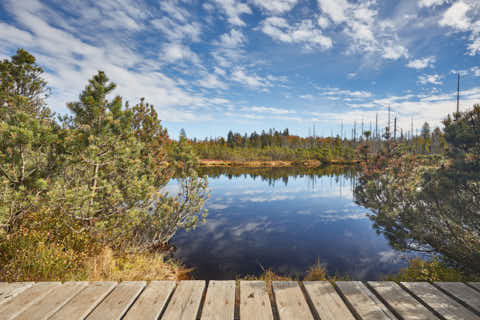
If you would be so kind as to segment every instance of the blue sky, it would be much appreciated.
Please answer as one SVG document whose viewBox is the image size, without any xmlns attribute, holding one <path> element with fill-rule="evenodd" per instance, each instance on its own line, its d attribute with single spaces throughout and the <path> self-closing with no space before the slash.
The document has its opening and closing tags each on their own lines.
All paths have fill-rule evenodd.
<svg viewBox="0 0 480 320">
<path fill-rule="evenodd" d="M 67 112 L 65 103 L 74 100 L 97 70 L 103 70 L 118 86 L 116 91 L 132 104 L 144 97 L 155 106 L 172 137 L 178 136 L 179 129 L 185 127 L 188 137 L 225 136 L 229 129 L 242 132 L 272 128 L 282 129 L 288 127 L 294 133 L 306 136 L 315 124 L 317 135 L 339 134 L 341 122 L 349 134 L 353 123 L 364 121 L 367 128 L 378 112 L 381 125 L 386 123 L 388 104 L 398 117 L 400 126 L 407 130 L 413 116 L 415 129 L 425 121 L 437 126 L 446 114 L 455 110 L 456 72 L 462 73 L 462 109 L 480 102 L 480 0 L 404 0 L 400 1 L 362 0 L 211 0 L 205 1 L 183 0 L 105 0 L 101 1 L 45 0 L 2 0 L 0 7 L 0 57 L 11 57 L 19 46 L 32 52 L 44 68 L 52 93 L 48 103 L 58 114 Z"/>
</svg>

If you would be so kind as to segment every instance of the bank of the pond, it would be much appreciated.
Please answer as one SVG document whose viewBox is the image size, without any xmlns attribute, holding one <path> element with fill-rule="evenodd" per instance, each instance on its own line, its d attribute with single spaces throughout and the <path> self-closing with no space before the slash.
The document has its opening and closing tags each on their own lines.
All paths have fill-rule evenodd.
<svg viewBox="0 0 480 320">
<path fill-rule="evenodd" d="M 305 167 L 312 168 L 319 167 L 331 164 L 332 165 L 353 165 L 361 162 L 358 160 L 336 160 L 322 161 L 316 160 L 294 161 L 278 161 L 274 160 L 266 161 L 262 160 L 254 161 L 232 161 L 226 160 L 204 159 L 200 159 L 199 162 L 200 166 L 207 167 L 246 167 L 250 168 L 271 167 Z"/>
</svg>

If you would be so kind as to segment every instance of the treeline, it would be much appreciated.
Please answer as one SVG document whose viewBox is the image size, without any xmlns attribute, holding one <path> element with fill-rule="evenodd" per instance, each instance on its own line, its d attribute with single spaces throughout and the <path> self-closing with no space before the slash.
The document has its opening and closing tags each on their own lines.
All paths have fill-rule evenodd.
<svg viewBox="0 0 480 320">
<path fill-rule="evenodd" d="M 202 159 L 234 161 L 288 161 L 301 162 L 309 160 L 314 160 L 326 163 L 347 163 L 362 160 L 366 157 L 363 153 L 367 147 L 371 155 L 380 151 L 387 142 L 395 141 L 404 145 L 406 152 L 421 154 L 441 154 L 445 153 L 446 143 L 442 132 L 438 127 L 431 131 L 429 123 L 425 122 L 420 135 L 404 136 L 402 132 L 397 135 L 396 129 L 391 135 L 391 129 L 387 125 L 382 134 L 377 134 L 372 137 L 372 131 L 365 131 L 359 136 L 354 136 L 349 139 L 338 136 L 334 137 L 318 137 L 314 136 L 304 137 L 290 134 L 289 129 L 279 131 L 272 129 L 260 133 L 242 134 L 229 131 L 227 137 L 207 138 L 203 140 L 187 139 L 183 129 L 180 137 L 192 145 L 195 152 Z"/>
<path fill-rule="evenodd" d="M 202 159 L 229 160 L 230 161 L 254 161 L 258 160 L 265 161 L 294 161 L 317 160 L 322 162 L 343 161 L 350 161 L 355 158 L 354 151 L 354 145 L 348 141 L 344 141 L 339 137 L 309 137 L 305 138 L 297 135 L 291 135 L 288 129 L 281 131 L 271 129 L 267 132 L 263 131 L 259 134 L 254 131 L 251 135 L 229 132 L 226 139 L 222 137 L 199 140 L 195 139 L 189 140 L 198 156 Z"/>
<path fill-rule="evenodd" d="M 0 62 L 0 281 L 88 279 L 88 262 L 107 248 L 113 249 L 117 255 L 128 252 L 151 252 L 163 245 L 181 228 L 193 228 L 206 212 L 202 211 L 207 192 L 207 181 L 196 174 L 196 158 L 187 144 L 170 140 L 153 107 L 142 100 L 132 108 L 119 97 L 108 98 L 115 86 L 101 70 L 90 80 L 76 101 L 66 104 L 71 113 L 57 118 L 45 102 L 48 91 L 47 83 L 42 77 L 43 71 L 27 51 L 20 49 L 14 57 Z M 181 182 L 180 193 L 171 197 L 161 190 L 175 173 Z"/>
</svg>

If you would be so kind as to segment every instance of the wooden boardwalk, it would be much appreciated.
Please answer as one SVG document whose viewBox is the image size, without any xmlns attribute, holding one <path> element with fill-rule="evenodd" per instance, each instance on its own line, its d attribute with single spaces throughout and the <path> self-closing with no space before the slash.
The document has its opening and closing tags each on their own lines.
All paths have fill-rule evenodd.
<svg viewBox="0 0 480 320">
<path fill-rule="evenodd" d="M 480 319 L 480 283 L 441 282 L 437 283 L 417 282 L 407 282 L 399 284 L 392 282 L 365 282 L 351 281 L 331 283 L 324 281 L 304 282 L 288 281 L 272 283 L 273 296 L 268 294 L 264 281 L 240 281 L 237 287 L 235 281 L 194 281 L 182 281 L 177 284 L 173 281 L 131 282 L 78 282 L 0 283 L 0 320 L 15 319 L 26 319 L 30 320 L 43 319 L 98 319 L 103 320 L 126 319 L 130 320 L 149 319 L 186 319 L 222 320 L 247 319 L 314 320 L 396 319 L 415 320 L 430 319 L 467 320 Z"/>
</svg>

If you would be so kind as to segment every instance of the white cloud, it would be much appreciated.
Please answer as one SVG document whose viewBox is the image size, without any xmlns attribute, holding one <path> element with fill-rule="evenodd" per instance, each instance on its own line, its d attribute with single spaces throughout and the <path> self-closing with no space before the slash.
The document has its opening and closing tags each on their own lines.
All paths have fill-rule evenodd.
<svg viewBox="0 0 480 320">
<path fill-rule="evenodd" d="M 232 80 L 241 83 L 249 87 L 255 88 L 264 87 L 268 85 L 268 84 L 265 79 L 255 74 L 247 74 L 243 68 L 237 67 L 232 73 L 231 81 Z"/>
<path fill-rule="evenodd" d="M 431 75 L 420 75 L 418 78 L 418 82 L 423 85 L 430 84 L 437 85 L 441 85 L 442 83 L 441 79 L 443 77 L 437 74 L 433 74 Z"/>
<path fill-rule="evenodd" d="M 404 47 L 401 45 L 397 45 L 389 44 L 391 45 L 384 48 L 383 57 L 386 59 L 395 60 L 399 59 L 403 57 L 408 58 L 408 50 Z"/>
<path fill-rule="evenodd" d="M 469 74 L 469 70 L 460 70 L 452 69 L 450 72 L 450 74 L 460 74 L 461 76 L 465 76 Z"/>
<path fill-rule="evenodd" d="M 375 52 L 382 53 L 385 57 L 390 58 L 398 55 L 398 48 L 391 48 L 391 45 L 385 45 L 378 40 L 376 34 L 381 29 L 376 25 L 377 11 L 375 7 L 376 1 L 371 1 L 352 3 L 346 0 L 333 1 L 327 0 L 318 0 L 319 7 L 333 22 L 349 38 L 348 43 L 348 53 L 368 53 L 370 54 Z M 387 53 L 383 52 L 383 47 L 387 47 Z"/>
<path fill-rule="evenodd" d="M 164 0 L 160 2 L 160 8 L 169 14 L 169 16 L 174 18 L 179 21 L 183 23 L 186 23 L 190 17 L 190 15 L 188 11 L 176 5 L 174 1 L 170 0 Z"/>
<path fill-rule="evenodd" d="M 202 28 L 201 29 L 201 25 L 196 22 L 191 22 L 183 24 L 177 22 L 173 20 L 168 17 L 161 17 L 163 18 L 151 20 L 151 23 L 155 28 L 163 32 L 168 39 L 173 40 L 186 40 L 199 41 Z"/>
<path fill-rule="evenodd" d="M 442 20 L 438 23 L 442 26 L 448 26 L 456 29 L 461 31 L 465 31 L 469 29 L 471 22 L 469 18 L 466 14 L 470 9 L 470 6 L 464 2 L 460 0 L 454 4 L 444 12 Z"/>
<path fill-rule="evenodd" d="M 19 46 L 27 49 L 36 57 L 38 62 L 46 71 L 44 76 L 53 90 L 48 102 L 55 112 L 66 113 L 65 102 L 75 101 L 89 79 L 99 70 L 105 71 L 108 77 L 117 84 L 116 93 L 133 103 L 143 96 L 155 106 L 162 120 L 179 121 L 205 120 L 210 119 L 209 113 L 197 114 L 191 111 L 195 108 L 207 108 L 212 105 L 220 105 L 229 102 L 221 97 L 208 98 L 190 90 L 188 83 L 180 77 L 172 78 L 161 72 L 165 60 L 176 61 L 183 59 L 199 63 L 199 58 L 187 47 L 179 43 L 166 45 L 158 50 L 165 53 L 160 62 L 156 57 L 154 49 L 145 54 L 145 49 L 137 50 L 134 33 L 139 31 L 132 25 L 118 29 L 111 29 L 111 24 L 98 23 L 99 19 L 109 20 L 111 12 L 102 12 L 106 8 L 114 8 L 123 12 L 122 16 L 126 15 L 135 19 L 137 26 L 144 27 L 146 13 L 135 1 L 121 0 L 115 8 L 112 1 L 103 1 L 90 8 L 82 2 L 62 2 L 62 10 L 56 10 L 58 19 L 52 20 L 50 13 L 54 10 L 47 5 L 35 0 L 16 1 L 7 0 L 4 7 L 19 27 L 1 25 L 0 40 L 4 45 L 2 50 L 11 55 Z M 74 10 L 80 15 L 68 15 L 61 12 Z M 64 23 L 66 27 L 59 28 L 56 23 Z"/>
<path fill-rule="evenodd" d="M 247 4 L 234 0 L 213 0 L 224 12 L 227 15 L 229 23 L 236 26 L 245 26 L 245 24 L 241 17 L 242 14 L 251 14 L 252 12 L 250 8 Z"/>
<path fill-rule="evenodd" d="M 429 56 L 431 57 L 427 57 L 419 59 L 412 60 L 408 62 L 407 67 L 417 69 L 423 69 L 428 67 L 432 68 L 434 63 L 435 63 L 436 59 L 434 56 Z"/>
<path fill-rule="evenodd" d="M 187 46 L 179 43 L 169 43 L 164 46 L 163 53 L 161 58 L 170 63 L 175 63 L 179 61 L 190 61 L 196 64 L 198 64 L 200 61 L 199 57 Z"/>
<path fill-rule="evenodd" d="M 473 67 L 470 69 L 473 74 L 477 77 L 480 77 L 480 67 L 476 66 L 474 67 Z"/>
<path fill-rule="evenodd" d="M 206 76 L 198 81 L 197 82 L 199 86 L 207 88 L 214 88 L 227 89 L 228 87 L 224 82 L 217 78 L 218 77 L 214 74 L 207 74 Z"/>
<path fill-rule="evenodd" d="M 293 110 L 291 110 L 276 108 L 259 106 L 253 106 L 249 108 L 245 108 L 245 110 L 246 110 L 257 113 L 275 114 L 279 115 L 284 114 L 288 114 L 297 113 Z"/>
<path fill-rule="evenodd" d="M 317 21 L 318 26 L 323 29 L 325 29 L 330 25 L 330 21 L 326 17 L 322 16 L 318 16 Z"/>
<path fill-rule="evenodd" d="M 421 7 L 433 7 L 441 5 L 449 1 L 450 0 L 420 0 L 418 4 L 420 8 Z"/>
<path fill-rule="evenodd" d="M 468 40 L 470 41 L 467 47 L 467 54 L 471 55 L 475 55 L 480 52 L 480 3 L 476 0 L 460 0 L 452 4 L 448 9 L 444 11 L 442 18 L 439 22 L 439 26 L 449 27 L 458 32 L 469 32 Z"/>
<path fill-rule="evenodd" d="M 306 94 L 304 95 L 300 95 L 299 97 L 306 100 L 314 100 L 314 96 L 310 94 Z"/>
<path fill-rule="evenodd" d="M 281 14 L 289 11 L 297 4 L 298 0 L 252 0 L 253 3 L 257 6 L 269 12 L 276 14 Z"/>
<path fill-rule="evenodd" d="M 235 48 L 239 46 L 240 46 L 246 42 L 246 38 L 245 37 L 241 31 L 236 29 L 231 29 L 230 33 L 226 33 L 221 36 L 219 44 L 224 47 L 231 48 Z"/>
<path fill-rule="evenodd" d="M 332 47 L 333 43 L 332 39 L 324 35 L 315 23 L 319 23 L 308 19 L 294 25 L 289 25 L 286 19 L 278 17 L 269 17 L 262 22 L 261 29 L 264 33 L 276 40 L 288 43 L 298 43 L 303 44 L 304 48 L 309 49 L 319 48 L 322 49 L 328 49 Z"/>
<path fill-rule="evenodd" d="M 338 0 L 334 1 L 328 0 L 318 0 L 319 7 L 332 19 L 332 21 L 338 24 L 344 22 L 348 19 L 347 18 L 345 11 L 350 8 L 350 6 L 347 0 Z"/>
<path fill-rule="evenodd" d="M 362 99 L 371 97 L 373 95 L 369 92 L 365 91 L 353 91 L 344 89 L 334 88 L 319 88 L 321 92 L 320 94 L 322 95 L 338 97 L 349 97 L 358 99 Z"/>
</svg>

